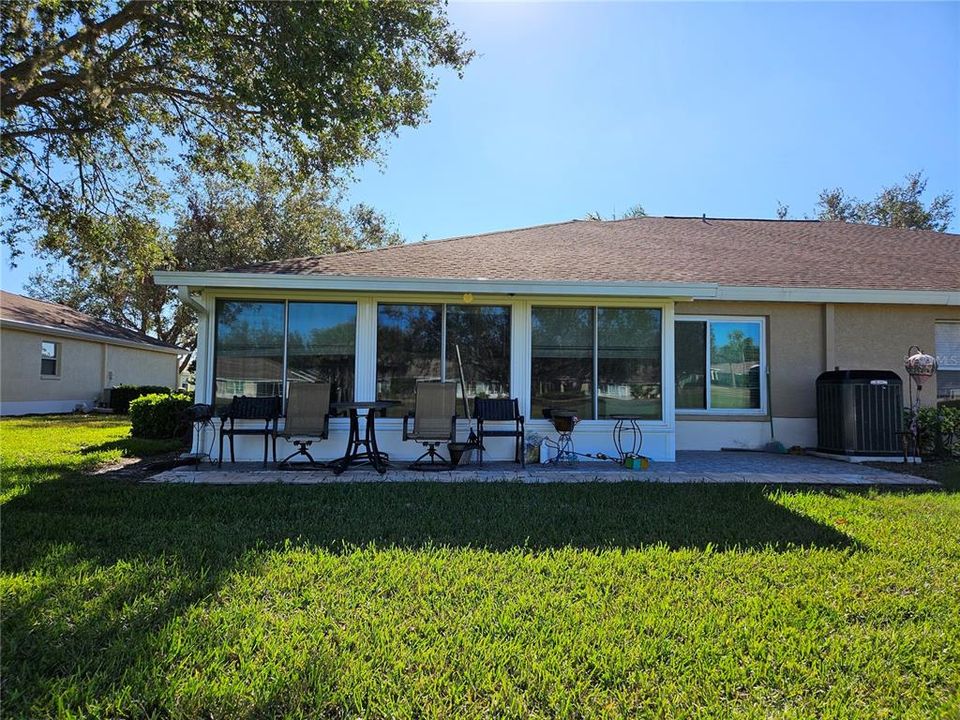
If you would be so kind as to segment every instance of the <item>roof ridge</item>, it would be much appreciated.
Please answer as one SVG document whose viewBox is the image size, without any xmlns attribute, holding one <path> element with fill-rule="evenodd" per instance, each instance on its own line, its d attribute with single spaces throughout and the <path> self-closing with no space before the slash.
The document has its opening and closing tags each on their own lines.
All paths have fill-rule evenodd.
<svg viewBox="0 0 960 720">
<path fill-rule="evenodd" d="M 789 223 L 813 223 L 828 222 L 820 219 L 802 218 L 760 218 L 738 217 L 726 217 L 696 216 L 674 216 L 664 215 L 661 219 L 679 219 L 725 221 L 752 222 Z"/>
<path fill-rule="evenodd" d="M 284 258 L 239 266 L 240 268 L 267 265 L 279 262 L 289 262 L 301 260 L 311 260 L 330 257 L 347 257 L 382 251 L 462 240 L 478 238 L 493 235 L 502 235 L 523 232 L 531 230 L 580 222 L 577 218 L 565 221 L 560 221 L 504 230 L 496 230 L 473 234 L 466 234 L 457 236 L 410 242 L 405 242 L 394 245 L 349 250 L 340 252 Z M 231 271 L 230 267 L 220 271 Z"/>
</svg>

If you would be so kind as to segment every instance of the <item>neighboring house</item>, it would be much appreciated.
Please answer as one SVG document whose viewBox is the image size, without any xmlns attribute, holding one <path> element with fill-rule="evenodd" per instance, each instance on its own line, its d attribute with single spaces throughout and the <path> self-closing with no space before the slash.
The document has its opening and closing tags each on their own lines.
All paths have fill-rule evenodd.
<svg viewBox="0 0 960 720">
<path fill-rule="evenodd" d="M 184 351 L 148 336 L 90 316 L 63 305 L 40 301 L 0 290 L 0 415 L 71 412 L 79 406 L 92 407 L 101 400 L 104 388 L 122 384 L 149 385 L 176 387 L 178 378 L 178 358 Z"/>
<path fill-rule="evenodd" d="M 330 379 L 337 397 L 400 399 L 403 404 L 377 425 L 382 448 L 402 458 L 417 452 L 400 442 L 400 415 L 411 409 L 417 379 L 458 379 L 458 347 L 470 395 L 517 396 L 531 432 L 549 433 L 544 408 L 571 408 L 584 420 L 573 435 L 579 452 L 612 451 L 613 414 L 642 415 L 644 454 L 669 461 L 677 449 L 759 447 L 770 440 L 770 414 L 776 438 L 787 445 L 815 445 L 815 378 L 827 369 L 891 369 L 905 378 L 902 362 L 911 344 L 942 357 L 937 383 L 922 392 L 925 404 L 960 392 L 960 235 L 833 222 L 650 217 L 617 221 L 577 221 L 358 252 L 284 260 L 217 272 L 157 272 L 156 282 L 179 287 L 180 296 L 200 314 L 197 377 L 198 401 L 224 403 L 238 390 L 273 394 L 299 378 Z M 346 440 L 345 420 L 335 420 L 331 439 L 321 445 L 328 457 L 342 453 Z M 255 438 L 239 452 L 254 460 L 260 448 Z M 509 441 L 493 448 L 494 456 L 509 457 Z"/>
</svg>

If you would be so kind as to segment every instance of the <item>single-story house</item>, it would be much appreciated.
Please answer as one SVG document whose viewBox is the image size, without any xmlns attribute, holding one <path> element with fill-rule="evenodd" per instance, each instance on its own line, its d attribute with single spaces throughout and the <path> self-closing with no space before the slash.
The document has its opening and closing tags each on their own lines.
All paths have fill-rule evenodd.
<svg viewBox="0 0 960 720">
<path fill-rule="evenodd" d="M 151 337 L 93 317 L 63 305 L 41 301 L 0 290 L 0 415 L 15 415 L 70 412 L 81 406 L 92 408 L 102 399 L 103 389 L 121 384 L 154 385 L 176 388 L 178 379 L 179 357 L 184 351 Z"/>
<path fill-rule="evenodd" d="M 573 435 L 578 452 L 612 452 L 613 414 L 641 415 L 643 453 L 657 460 L 673 460 L 677 449 L 759 448 L 774 437 L 786 445 L 816 445 L 816 378 L 821 372 L 836 368 L 895 370 L 906 380 L 902 362 L 912 344 L 942 357 L 936 386 L 923 389 L 923 402 L 960 394 L 960 235 L 837 222 L 676 217 L 649 217 L 614 221 L 574 221 L 334 255 L 288 259 L 213 272 L 156 272 L 156 282 L 179 287 L 180 297 L 200 314 L 196 399 L 223 405 L 235 394 L 281 395 L 292 381 L 331 380 L 336 399 L 401 401 L 377 426 L 381 447 L 400 458 L 418 455 L 415 445 L 401 443 L 400 416 L 412 409 L 417 379 L 459 379 L 458 350 L 469 397 L 517 397 L 530 432 L 546 434 L 553 428 L 543 417 L 544 408 L 574 409 L 582 421 Z M 330 440 L 319 445 L 320 455 L 337 457 L 346 445 L 346 420 L 336 419 Z M 255 460 L 263 450 L 258 438 L 237 445 L 240 456 Z M 493 455 L 508 459 L 510 440 L 493 447 Z"/>
</svg>

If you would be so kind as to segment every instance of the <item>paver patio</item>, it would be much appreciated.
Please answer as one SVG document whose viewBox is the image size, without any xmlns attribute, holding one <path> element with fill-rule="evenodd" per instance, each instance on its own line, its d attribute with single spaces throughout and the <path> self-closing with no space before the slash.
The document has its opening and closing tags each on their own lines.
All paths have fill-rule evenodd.
<svg viewBox="0 0 960 720">
<path fill-rule="evenodd" d="M 301 484 L 376 482 L 507 482 L 530 483 L 619 482 L 792 484 L 840 485 L 919 486 L 938 487 L 938 483 L 921 477 L 817 457 L 748 452 L 680 451 L 675 462 L 652 462 L 648 471 L 628 470 L 610 462 L 584 461 L 571 465 L 529 465 L 524 469 L 514 463 L 500 462 L 485 463 L 482 468 L 474 464 L 449 471 L 408 471 L 405 462 L 397 462 L 384 476 L 365 468 L 353 469 L 338 476 L 326 468 L 281 470 L 258 463 L 238 463 L 220 468 L 207 463 L 197 466 L 182 466 L 159 473 L 145 482 L 229 484 L 277 483 Z"/>
</svg>

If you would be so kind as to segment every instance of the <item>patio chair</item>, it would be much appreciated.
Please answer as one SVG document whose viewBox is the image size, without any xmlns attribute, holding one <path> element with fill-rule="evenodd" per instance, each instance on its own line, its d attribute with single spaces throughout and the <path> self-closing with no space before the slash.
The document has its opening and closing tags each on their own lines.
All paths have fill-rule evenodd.
<svg viewBox="0 0 960 720">
<path fill-rule="evenodd" d="M 234 396 L 231 402 L 220 415 L 219 451 L 218 466 L 222 466 L 224 437 L 229 437 L 231 462 L 235 462 L 234 445 L 234 437 L 238 435 L 262 435 L 264 439 L 264 465 L 267 464 L 269 444 L 272 436 L 273 442 L 273 458 L 276 462 L 276 433 L 277 425 L 282 409 L 282 400 L 279 396 L 259 397 Z M 236 420 L 263 420 L 263 426 L 236 426 Z"/>
<path fill-rule="evenodd" d="M 330 382 L 314 383 L 299 382 L 290 384 L 287 402 L 287 409 L 283 430 L 276 433 L 277 437 L 283 438 L 297 447 L 295 451 L 279 462 L 279 468 L 289 465 L 292 458 L 303 455 L 314 465 L 318 464 L 308 450 L 315 440 L 327 439 L 329 434 L 329 411 L 331 392 Z"/>
<path fill-rule="evenodd" d="M 402 441 L 414 440 L 428 449 L 410 465 L 409 469 L 439 470 L 452 468 L 452 463 L 437 452 L 437 446 L 442 443 L 456 442 L 456 382 L 418 382 L 416 388 L 415 411 L 404 416 L 402 430 Z M 408 428 L 412 419 L 413 429 Z M 430 462 L 423 461 L 426 457 Z"/>
<path fill-rule="evenodd" d="M 487 399 L 475 398 L 474 403 L 474 413 L 478 429 L 478 463 L 482 465 L 484 448 L 484 441 L 486 437 L 515 437 L 515 461 L 525 468 L 525 454 L 523 446 L 524 432 L 524 417 L 520 414 L 518 398 L 504 399 Z M 512 426 L 498 429 L 489 429 L 485 423 L 496 422 L 512 423 Z"/>
</svg>

